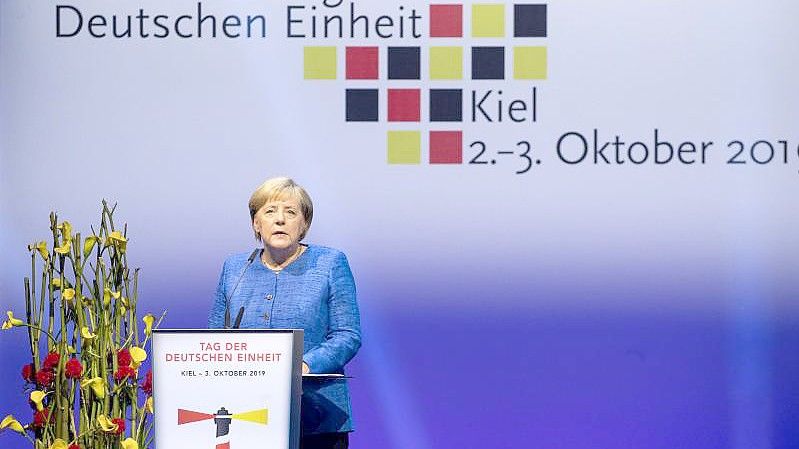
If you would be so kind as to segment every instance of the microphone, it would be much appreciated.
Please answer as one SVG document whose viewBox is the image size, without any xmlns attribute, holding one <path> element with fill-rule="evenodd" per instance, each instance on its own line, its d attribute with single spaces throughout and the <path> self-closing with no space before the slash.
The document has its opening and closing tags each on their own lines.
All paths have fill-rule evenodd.
<svg viewBox="0 0 799 449">
<path fill-rule="evenodd" d="M 224 326 L 227 330 L 231 328 L 230 323 L 231 319 L 230 312 L 230 299 L 233 295 L 247 270 L 254 260 L 257 255 L 260 251 L 260 249 L 255 249 L 250 255 L 247 260 L 247 262 L 236 281 L 232 290 L 229 295 L 225 295 L 225 307 Z M 239 325 L 244 311 L 244 307 L 242 307 L 239 312 L 236 322 L 236 329 Z"/>
<path fill-rule="evenodd" d="M 243 316 L 245 309 L 243 305 L 239 310 L 234 324 L 233 329 L 239 329 Z"/>
</svg>

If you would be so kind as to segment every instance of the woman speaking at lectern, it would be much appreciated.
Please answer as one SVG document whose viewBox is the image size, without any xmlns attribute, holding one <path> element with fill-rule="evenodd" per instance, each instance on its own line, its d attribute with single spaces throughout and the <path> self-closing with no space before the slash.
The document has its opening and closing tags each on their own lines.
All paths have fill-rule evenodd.
<svg viewBox="0 0 799 449">
<path fill-rule="evenodd" d="M 356 353 L 361 345 L 359 316 L 354 281 L 345 255 L 336 249 L 302 243 L 313 218 L 312 200 L 304 189 L 289 178 L 280 177 L 267 180 L 252 193 L 249 202 L 251 223 L 257 240 L 263 243 L 262 249 L 229 257 L 224 263 L 209 321 L 209 328 L 224 328 L 226 311 L 244 309 L 240 328 L 304 328 L 303 373 L 343 373 L 343 367 Z M 348 388 L 344 380 L 320 381 L 304 382 L 302 408 L 302 449 L 328 448 L 343 449 L 348 447 L 348 432 L 352 431 L 351 406 Z"/>
</svg>

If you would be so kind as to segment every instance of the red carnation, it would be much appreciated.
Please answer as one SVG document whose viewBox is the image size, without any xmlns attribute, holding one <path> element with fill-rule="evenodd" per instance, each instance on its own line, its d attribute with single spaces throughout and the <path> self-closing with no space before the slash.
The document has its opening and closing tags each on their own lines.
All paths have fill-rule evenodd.
<svg viewBox="0 0 799 449">
<path fill-rule="evenodd" d="M 45 358 L 43 362 L 43 370 L 54 370 L 58 366 L 60 359 L 60 355 L 54 352 L 50 352 Z"/>
<path fill-rule="evenodd" d="M 31 362 L 31 364 L 24 365 L 21 372 L 22 378 L 27 382 L 34 382 L 35 378 L 35 371 L 34 366 Z"/>
<path fill-rule="evenodd" d="M 79 379 L 81 376 L 83 371 L 83 367 L 79 360 L 73 358 L 68 361 L 65 366 L 65 377 L 73 379 Z"/>
<path fill-rule="evenodd" d="M 114 375 L 115 381 L 120 382 L 129 378 L 135 378 L 136 374 L 135 370 L 129 366 L 120 366 L 117 371 Z"/>
<path fill-rule="evenodd" d="M 140 385 L 140 386 L 144 393 L 148 395 L 152 395 L 152 370 L 150 370 L 146 373 L 144 382 Z"/>
<path fill-rule="evenodd" d="M 132 359 L 129 351 L 126 347 L 118 351 L 117 356 L 117 362 L 120 367 L 127 367 L 131 365 Z"/>
<path fill-rule="evenodd" d="M 41 370 L 36 373 L 35 377 L 36 379 L 36 383 L 41 387 L 46 387 L 50 386 L 53 382 L 55 377 L 53 371 L 49 370 Z"/>
<path fill-rule="evenodd" d="M 46 423 L 53 421 L 53 416 L 51 415 L 49 410 L 45 408 L 43 410 L 35 412 L 33 417 L 33 421 L 30 426 L 37 429 L 43 428 Z"/>
<path fill-rule="evenodd" d="M 81 447 L 77 444 L 74 443 L 70 445 L 69 444 L 68 449 L 81 449 Z"/>
<path fill-rule="evenodd" d="M 124 419 L 120 418 L 112 418 L 111 421 L 112 422 L 117 425 L 117 428 L 113 433 L 117 435 L 120 435 L 124 433 L 126 425 Z"/>
</svg>

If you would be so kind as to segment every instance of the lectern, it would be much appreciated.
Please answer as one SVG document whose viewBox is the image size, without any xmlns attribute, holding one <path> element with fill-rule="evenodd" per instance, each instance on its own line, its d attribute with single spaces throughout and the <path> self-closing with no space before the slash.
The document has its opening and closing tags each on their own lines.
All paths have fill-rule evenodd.
<svg viewBox="0 0 799 449">
<path fill-rule="evenodd" d="M 250 329 L 196 330 L 160 329 L 153 331 L 153 388 L 156 448 L 161 449 L 273 449 L 298 449 L 300 434 L 300 405 L 302 374 L 303 330 L 256 330 Z"/>
</svg>

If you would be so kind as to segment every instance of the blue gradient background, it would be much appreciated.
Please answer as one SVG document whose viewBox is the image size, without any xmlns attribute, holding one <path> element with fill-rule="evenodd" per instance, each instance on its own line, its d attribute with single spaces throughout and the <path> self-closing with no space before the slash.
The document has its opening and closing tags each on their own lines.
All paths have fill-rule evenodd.
<svg viewBox="0 0 799 449">
<path fill-rule="evenodd" d="M 221 263 L 228 254 L 253 248 L 245 200 L 268 175 L 289 174 L 309 189 L 317 208 L 308 241 L 338 247 L 347 253 L 357 281 L 365 344 L 350 366 L 356 425 L 352 448 L 422 449 L 464 447 L 763 449 L 799 447 L 799 250 L 796 161 L 790 166 L 565 167 L 546 157 L 541 169 L 516 177 L 508 167 L 393 167 L 385 165 L 384 125 L 342 124 L 344 82 L 316 83 L 301 81 L 302 43 L 271 39 L 265 42 L 193 41 L 155 45 L 140 41 L 57 40 L 52 37 L 53 3 L 0 2 L 0 253 L 0 309 L 22 310 L 22 279 L 30 269 L 25 245 L 46 236 L 50 209 L 82 231 L 97 219 L 102 197 L 118 203 L 118 219 L 129 224 L 130 261 L 143 268 L 140 285 L 141 310 L 168 310 L 166 328 L 204 327 Z M 466 139 L 487 136 L 499 146 L 504 134 L 525 133 L 545 147 L 564 131 L 600 128 L 607 137 L 647 138 L 657 126 L 672 140 L 789 139 L 796 145 L 798 37 L 794 22 L 799 6 L 782 2 L 601 2 L 550 2 L 550 77 L 542 88 L 542 121 L 533 128 L 476 124 L 467 129 Z M 24 331 L 0 334 L 0 411 L 28 419 L 18 370 L 26 361 Z M 140 7 L 178 12 L 194 2 L 141 1 L 114 8 L 102 2 L 80 1 L 70 3 L 111 13 Z M 205 2 L 220 13 L 269 10 L 270 16 L 282 17 L 282 9 L 256 1 Z M 0 434 L 1 447 L 23 447 L 17 435 Z M 365 12 L 378 13 L 392 8 L 358 3 Z"/>
</svg>

